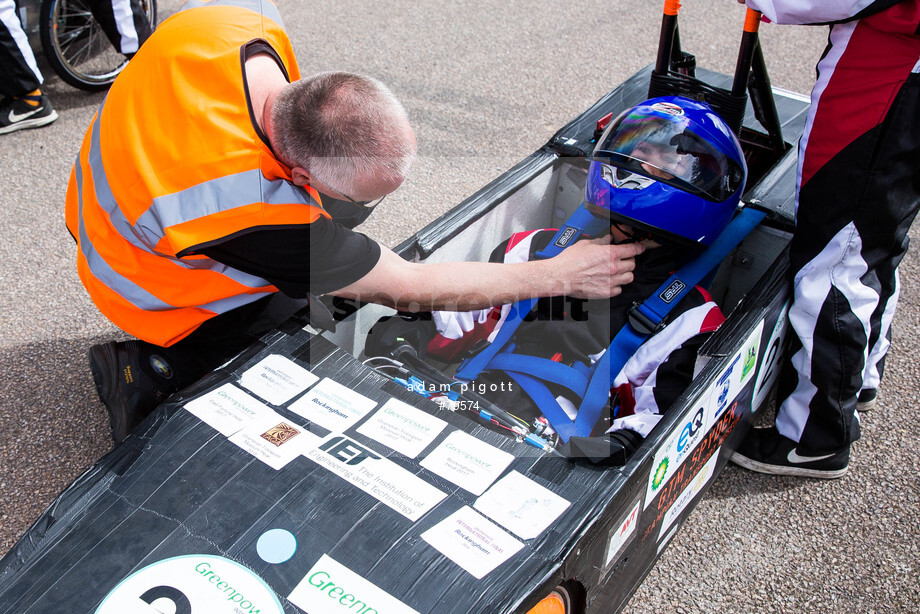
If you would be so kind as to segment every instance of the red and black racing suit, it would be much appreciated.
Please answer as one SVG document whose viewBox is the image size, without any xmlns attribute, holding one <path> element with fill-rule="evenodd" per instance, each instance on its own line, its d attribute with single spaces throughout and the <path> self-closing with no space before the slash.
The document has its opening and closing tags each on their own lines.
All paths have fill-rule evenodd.
<svg viewBox="0 0 920 614">
<path fill-rule="evenodd" d="M 860 437 L 859 423 L 855 409 L 859 392 L 877 388 L 899 291 L 897 267 L 908 247 L 908 231 L 920 203 L 920 0 L 747 0 L 747 6 L 759 10 L 776 23 L 830 24 L 829 42 L 819 63 L 805 130 L 799 144 L 796 227 L 790 250 L 795 292 L 789 318 L 796 334 L 780 385 L 781 404 L 775 421 L 780 434 L 800 443 L 800 448 L 813 452 L 837 451 Z"/>
</svg>

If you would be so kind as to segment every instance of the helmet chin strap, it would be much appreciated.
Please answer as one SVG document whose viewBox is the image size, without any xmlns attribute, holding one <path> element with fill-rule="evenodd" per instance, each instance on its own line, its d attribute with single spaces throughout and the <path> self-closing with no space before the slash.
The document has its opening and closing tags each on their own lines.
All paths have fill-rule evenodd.
<svg viewBox="0 0 920 614">
<path fill-rule="evenodd" d="M 637 243 L 647 239 L 653 239 L 651 233 L 647 232 L 643 233 L 638 233 L 632 229 L 628 229 L 620 224 L 621 223 L 611 221 L 611 225 L 615 227 L 618 231 L 624 235 L 626 239 L 620 242 L 620 244 Z"/>
</svg>

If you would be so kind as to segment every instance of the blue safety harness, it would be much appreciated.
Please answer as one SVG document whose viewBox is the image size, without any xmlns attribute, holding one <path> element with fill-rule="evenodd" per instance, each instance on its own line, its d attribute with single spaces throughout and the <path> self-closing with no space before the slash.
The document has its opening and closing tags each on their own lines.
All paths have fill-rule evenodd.
<svg viewBox="0 0 920 614">
<path fill-rule="evenodd" d="M 564 442 L 574 436 L 589 436 L 607 404 L 613 380 L 645 340 L 663 328 L 662 323 L 672 308 L 721 263 L 724 259 L 765 217 L 765 212 L 745 207 L 701 255 L 672 275 L 645 301 L 630 308 L 627 322 L 617 334 L 600 360 L 590 367 L 579 363 L 569 366 L 548 359 L 514 353 L 513 335 L 537 302 L 536 298 L 515 302 L 493 341 L 481 352 L 463 362 L 454 377 L 459 381 L 470 382 L 486 370 L 503 370 L 533 400 Z M 597 217 L 582 205 L 556 234 L 548 247 L 536 254 L 539 259 L 553 257 L 572 244 L 583 234 L 591 236 L 601 234 L 609 225 L 609 220 Z M 545 381 L 562 386 L 582 399 L 575 420 L 570 419 L 547 386 Z"/>
</svg>

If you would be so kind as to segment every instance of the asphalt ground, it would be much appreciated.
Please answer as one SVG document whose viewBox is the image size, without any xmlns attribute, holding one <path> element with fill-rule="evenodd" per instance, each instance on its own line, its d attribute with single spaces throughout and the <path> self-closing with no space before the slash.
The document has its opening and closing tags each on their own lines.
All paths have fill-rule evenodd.
<svg viewBox="0 0 920 614">
<path fill-rule="evenodd" d="M 420 158 L 408 181 L 364 226 L 366 232 L 391 247 L 545 143 L 556 130 L 655 57 L 662 2 L 641 1 L 440 2 L 329 0 L 306 2 L 279 2 L 304 74 L 336 68 L 370 74 L 387 83 L 404 103 L 418 135 Z M 863 417 L 863 439 L 854 445 L 849 474 L 833 482 L 764 476 L 728 466 L 698 506 L 627 607 L 628 613 L 920 612 L 920 535 L 917 449 L 920 431 L 913 409 L 920 375 L 918 260 L 912 251 L 901 264 L 904 285 L 879 406 Z M 63 222 L 66 183 L 86 127 L 103 96 L 71 90 L 45 67 L 46 87 L 61 117 L 50 127 L 0 136 L 0 285 L 3 297 L 0 332 L 0 554 L 8 550 L 58 493 L 111 448 L 106 414 L 95 393 L 85 354 L 92 343 L 123 337 L 91 304 L 75 273 L 75 247 Z M 681 15 L 683 47 L 697 55 L 700 67 L 732 72 L 745 11 L 732 0 L 687 0 Z M 760 33 L 774 86 L 806 94 L 812 87 L 815 63 L 826 41 L 826 28 L 765 25 Z M 178 0 L 162 0 L 161 19 L 174 10 Z M 141 118 L 154 125 L 161 118 Z"/>
</svg>

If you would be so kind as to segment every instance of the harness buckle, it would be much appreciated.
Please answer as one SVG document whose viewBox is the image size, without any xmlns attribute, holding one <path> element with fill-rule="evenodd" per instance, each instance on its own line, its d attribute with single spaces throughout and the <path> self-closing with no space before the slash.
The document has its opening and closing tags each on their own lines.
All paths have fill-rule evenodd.
<svg viewBox="0 0 920 614">
<path fill-rule="evenodd" d="M 664 327 L 663 321 L 655 322 L 639 310 L 641 304 L 635 301 L 628 311 L 627 318 L 628 323 L 637 333 L 648 336 L 653 335 Z"/>
</svg>

